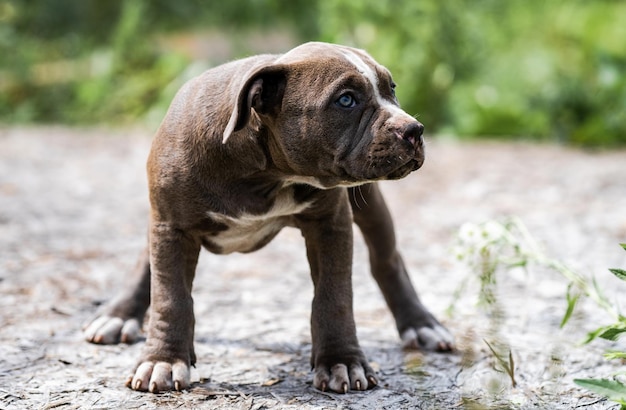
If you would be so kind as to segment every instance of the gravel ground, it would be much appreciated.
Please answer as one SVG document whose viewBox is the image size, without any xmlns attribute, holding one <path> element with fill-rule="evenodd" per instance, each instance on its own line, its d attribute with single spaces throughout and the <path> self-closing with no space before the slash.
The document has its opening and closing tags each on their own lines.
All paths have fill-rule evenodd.
<svg viewBox="0 0 626 410">
<path fill-rule="evenodd" d="M 571 380 L 582 377 L 608 377 L 624 368 L 623 364 L 603 360 L 602 353 L 609 348 L 626 349 L 600 341 L 581 346 L 583 335 L 609 319 L 590 302 L 583 303 L 569 325 L 561 331 L 558 326 L 565 310 L 566 281 L 556 273 L 534 268 L 526 275 L 502 273 L 497 294 L 503 313 L 496 318 L 476 305 L 478 286 L 470 280 L 452 315 L 445 315 L 458 285 L 470 272 L 456 261 L 451 250 L 456 232 L 463 223 L 519 216 L 547 253 L 586 274 L 594 274 L 613 300 L 626 290 L 606 269 L 626 266 L 626 254 L 617 244 L 626 241 L 626 151 L 591 153 L 549 145 L 480 142 L 464 143 L 431 138 L 425 168 L 403 180 L 382 185 L 396 222 L 401 250 L 423 300 L 455 334 L 460 349 L 453 355 L 402 351 L 391 317 L 369 273 L 365 248 L 357 233 L 354 270 L 356 320 L 362 347 L 380 376 L 381 386 L 364 393 L 328 394 L 311 387 L 309 317 L 312 292 L 302 238 L 296 230 L 284 230 L 269 246 L 253 254 L 222 257 L 202 253 L 195 284 L 197 366 L 192 373 L 193 385 L 188 392 L 155 395 L 133 392 L 122 385 L 143 344 L 102 346 L 84 343 L 80 329 L 102 304 L 119 292 L 144 243 L 148 208 L 144 166 L 151 134 L 143 129 L 122 130 L 48 127 L 0 129 L 0 409 L 156 408 L 276 409 L 478 409 L 615 409 L 619 406 L 579 389 Z M 516 387 L 499 371 L 484 340 L 510 349 L 515 360 Z"/>
</svg>

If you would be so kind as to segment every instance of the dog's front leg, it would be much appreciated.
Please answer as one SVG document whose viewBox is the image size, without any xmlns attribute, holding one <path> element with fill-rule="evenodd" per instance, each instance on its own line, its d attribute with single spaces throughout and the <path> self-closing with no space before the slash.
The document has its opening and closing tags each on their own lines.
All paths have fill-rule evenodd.
<svg viewBox="0 0 626 410">
<path fill-rule="evenodd" d="M 439 322 L 422 303 L 410 279 L 402 258 L 396 247 L 396 237 L 392 218 L 377 183 L 350 189 L 358 190 L 350 194 L 355 223 L 359 226 L 369 250 L 370 256 L 371 271 L 380 288 L 391 311 L 394 316 L 399 333 L 406 347 L 442 351 L 449 351 L 454 349 L 454 342 L 453 337 Z"/>
<path fill-rule="evenodd" d="M 191 293 L 193 279 L 200 249 L 198 241 L 183 232 L 172 227 L 166 223 L 152 221 L 150 234 L 151 274 L 151 307 L 147 338 L 142 355 L 133 374 L 127 380 L 126 384 L 134 390 L 149 391 L 154 393 L 173 389 L 180 390 L 187 388 L 190 382 L 190 366 L 196 362 L 193 346 L 194 326 L 193 304 Z"/>
<path fill-rule="evenodd" d="M 314 287 L 314 295 L 311 318 L 312 346 L 311 366 L 315 369 L 313 385 L 323 391 L 329 389 L 336 392 L 345 393 L 350 389 L 363 390 L 374 387 L 378 382 L 359 346 L 353 314 L 351 273 L 352 261 L 352 226 L 351 211 L 345 190 L 338 189 L 328 195 L 336 197 L 323 203 L 330 203 L 334 205 L 298 218 L 298 224 L 305 238 L 308 258 Z"/>
</svg>

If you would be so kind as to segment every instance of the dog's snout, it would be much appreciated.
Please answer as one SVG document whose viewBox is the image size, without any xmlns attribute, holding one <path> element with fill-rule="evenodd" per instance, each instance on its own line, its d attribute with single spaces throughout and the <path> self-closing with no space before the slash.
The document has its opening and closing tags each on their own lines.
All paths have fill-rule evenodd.
<svg viewBox="0 0 626 410">
<path fill-rule="evenodd" d="M 402 131 L 402 138 L 410 143 L 415 146 L 421 145 L 423 142 L 422 137 L 424 130 L 424 126 L 420 122 L 416 121 L 407 125 Z"/>
</svg>

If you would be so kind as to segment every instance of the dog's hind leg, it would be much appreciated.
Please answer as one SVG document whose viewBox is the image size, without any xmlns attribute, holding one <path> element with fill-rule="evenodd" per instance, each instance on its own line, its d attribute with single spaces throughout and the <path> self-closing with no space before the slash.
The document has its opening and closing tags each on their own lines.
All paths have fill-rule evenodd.
<svg viewBox="0 0 626 410">
<path fill-rule="evenodd" d="M 85 339 L 91 343 L 101 344 L 132 343 L 138 339 L 146 311 L 150 304 L 150 260 L 147 246 L 140 256 L 135 269 L 131 277 L 131 281 L 121 295 L 105 306 L 98 316 L 83 328 Z"/>
<path fill-rule="evenodd" d="M 351 188 L 349 194 L 353 212 L 354 222 L 359 226 L 368 247 L 372 274 L 378 284 L 395 319 L 396 325 L 405 347 L 442 351 L 448 351 L 454 348 L 453 337 L 422 304 L 412 284 L 401 256 L 396 247 L 396 238 L 392 219 L 381 192 L 376 183 L 367 185 Z"/>
</svg>

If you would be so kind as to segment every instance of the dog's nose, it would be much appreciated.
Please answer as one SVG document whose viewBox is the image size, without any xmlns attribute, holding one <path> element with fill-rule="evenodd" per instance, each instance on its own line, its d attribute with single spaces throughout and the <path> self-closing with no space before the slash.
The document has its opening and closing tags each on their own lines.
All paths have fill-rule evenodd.
<svg viewBox="0 0 626 410">
<path fill-rule="evenodd" d="M 412 122 L 405 127 L 402 132 L 402 138 L 407 141 L 411 143 L 412 145 L 417 147 L 423 143 L 423 139 L 422 137 L 424 130 L 424 126 L 420 122 L 416 121 Z"/>
</svg>

